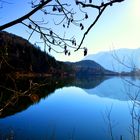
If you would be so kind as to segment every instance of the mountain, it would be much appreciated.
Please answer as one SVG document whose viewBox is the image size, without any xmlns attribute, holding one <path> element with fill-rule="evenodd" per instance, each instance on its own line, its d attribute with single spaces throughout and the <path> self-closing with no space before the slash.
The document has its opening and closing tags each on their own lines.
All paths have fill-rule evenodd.
<svg viewBox="0 0 140 140">
<path fill-rule="evenodd" d="M 1 31 L 0 34 L 0 75 L 12 73 L 13 74 L 24 75 L 28 76 L 29 74 L 34 76 L 35 73 L 42 74 L 47 74 L 51 76 L 67 76 L 71 75 L 74 76 L 104 75 L 111 75 L 118 74 L 104 68 L 94 61 L 89 60 L 85 60 L 73 63 L 69 62 L 62 62 L 55 60 L 55 58 L 40 50 L 39 47 L 33 45 L 26 40 L 21 37 L 5 32 Z"/>
<path fill-rule="evenodd" d="M 108 70 L 104 68 L 100 65 L 94 61 L 90 60 L 85 60 L 81 61 L 72 63 L 74 62 L 69 62 L 65 63 L 67 64 L 74 69 L 74 70 L 76 74 L 76 75 L 81 77 L 82 75 L 82 77 L 86 76 L 99 75 L 114 75 L 118 74 L 118 73 Z"/>
<path fill-rule="evenodd" d="M 64 70 L 68 72 L 69 71 L 73 72 L 72 71 L 69 66 L 69 68 L 68 69 L 65 63 L 57 61 L 53 57 L 49 55 L 45 52 L 41 51 L 39 47 L 33 45 L 26 40 L 18 36 L 6 32 L 2 32 L 1 30 L 0 35 L 0 72 L 1 74 L 12 73 L 40 73 L 59 74 L 63 73 Z"/>
<path fill-rule="evenodd" d="M 134 67 L 140 68 L 140 48 L 136 49 L 120 49 L 111 51 L 101 52 L 100 52 L 96 54 L 92 54 L 85 57 L 84 60 L 93 60 L 104 67 L 106 69 L 113 71 L 120 72 L 124 71 L 127 72 L 132 71 Z M 124 64 L 121 64 L 122 63 Z"/>
</svg>

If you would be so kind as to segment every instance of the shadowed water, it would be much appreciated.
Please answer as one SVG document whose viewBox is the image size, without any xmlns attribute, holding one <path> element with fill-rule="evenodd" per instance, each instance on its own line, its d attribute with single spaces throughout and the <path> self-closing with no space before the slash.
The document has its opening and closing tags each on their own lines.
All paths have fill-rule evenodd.
<svg viewBox="0 0 140 140">
<path fill-rule="evenodd" d="M 133 97 L 138 89 L 127 81 L 132 82 L 139 86 L 139 79 L 133 79 L 128 77 L 123 80 L 118 77 L 95 77 L 97 78 L 75 79 L 60 79 L 48 80 L 44 81 L 49 83 L 36 92 L 34 90 L 34 95 L 37 95 L 38 99 L 36 103 L 27 96 L 19 97 L 17 103 L 8 106 L 4 108 L 5 102 L 7 101 L 5 97 L 2 97 L 0 109 L 2 109 L 0 116 L 0 139 L 12 138 L 16 140 L 26 140 L 24 139 L 33 140 L 94 140 L 107 140 L 112 139 L 110 134 L 112 133 L 115 140 L 120 140 L 120 136 L 125 140 L 131 140 L 132 138 L 129 130 L 131 123 L 131 118 L 130 114 L 131 106 L 131 102 L 130 95 Z M 111 125 L 111 131 L 109 128 L 109 122 Z M 110 113 L 110 122 L 108 116 Z M 136 99 L 139 101 L 139 98 Z"/>
</svg>

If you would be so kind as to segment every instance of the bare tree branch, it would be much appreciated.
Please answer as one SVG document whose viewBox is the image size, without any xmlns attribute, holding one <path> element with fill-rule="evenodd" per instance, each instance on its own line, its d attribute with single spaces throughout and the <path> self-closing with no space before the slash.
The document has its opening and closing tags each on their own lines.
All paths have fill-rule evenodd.
<svg viewBox="0 0 140 140">
<path fill-rule="evenodd" d="M 93 8 L 99 10 L 99 14 L 98 14 L 93 22 L 88 28 L 84 34 L 82 39 L 78 47 L 75 51 L 79 50 L 81 46 L 82 45 L 84 40 L 86 36 L 96 23 L 106 8 L 107 6 L 111 6 L 115 3 L 117 2 L 121 2 L 125 0 L 109 0 L 111 1 L 106 3 L 102 2 L 101 5 L 87 4 L 80 1 L 76 0 L 76 4 L 79 5 L 79 4 L 82 5 L 83 8 L 87 8 L 88 7 Z"/>
<path fill-rule="evenodd" d="M 75 14 L 79 14 L 78 12 L 74 12 L 73 7 L 72 8 L 69 6 L 73 6 L 73 5 L 61 2 L 58 0 L 44 0 L 40 1 L 36 0 L 31 2 L 31 5 L 33 9 L 30 12 L 23 16 L 17 19 L 5 24 L 0 26 L 0 30 L 4 30 L 19 23 L 21 23 L 27 27 L 32 30 L 32 31 L 28 39 L 29 40 L 33 34 L 35 32 L 39 33 L 40 37 L 44 42 L 44 46 L 48 46 L 48 51 L 53 50 L 58 53 L 61 52 L 65 53 L 65 55 L 70 54 L 70 49 L 74 49 L 74 51 L 76 51 L 80 49 L 84 49 L 84 55 L 88 54 L 87 53 L 87 48 L 83 47 L 82 46 L 83 43 L 86 36 L 89 32 L 95 25 L 101 16 L 104 11 L 108 6 L 112 6 L 115 3 L 121 2 L 125 0 L 109 0 L 109 2 L 105 2 L 103 1 L 99 4 L 93 4 L 92 1 L 88 2 L 86 1 L 76 0 L 75 2 L 78 7 L 79 5 L 79 8 L 80 12 L 85 14 L 84 17 L 78 20 L 74 17 Z M 37 11 L 41 11 L 45 14 L 43 15 L 56 16 L 61 16 L 62 18 L 57 24 L 54 20 L 54 26 L 63 24 L 64 29 L 65 28 L 69 28 L 71 24 L 80 27 L 81 30 L 86 30 L 84 33 L 82 38 L 79 44 L 77 42 L 75 38 L 74 37 L 70 37 L 66 38 L 52 30 L 54 28 L 52 27 L 43 27 L 43 25 L 46 21 L 44 19 L 40 22 L 34 21 L 36 20 L 31 19 L 31 16 L 35 14 Z M 87 12 L 83 12 L 81 8 L 91 8 L 99 11 L 92 23 L 87 27 L 84 27 L 83 23 L 80 22 L 84 20 L 84 19 L 88 19 L 88 15 Z M 57 46 L 62 49 L 60 50 L 55 48 L 55 46 Z M 28 23 L 26 21 L 30 22 L 30 24 L 26 24 Z M 54 3 L 49 3 L 52 2 Z"/>
<path fill-rule="evenodd" d="M 27 14 L 15 20 L 1 26 L 0 25 L 0 30 L 3 30 L 10 27 L 22 22 L 23 21 L 27 19 L 34 14 L 39 10 L 41 9 L 47 4 L 53 0 L 48 0 L 46 1 L 45 1 L 37 6 L 37 7 Z"/>
<path fill-rule="evenodd" d="M 86 36 L 92 28 L 96 23 L 102 14 L 106 7 L 106 5 L 100 12 L 99 14 L 94 21 L 89 27 L 85 33 L 84 33 L 83 37 L 79 46 L 75 51 L 79 50 L 81 46 L 82 45 L 84 40 Z"/>
</svg>

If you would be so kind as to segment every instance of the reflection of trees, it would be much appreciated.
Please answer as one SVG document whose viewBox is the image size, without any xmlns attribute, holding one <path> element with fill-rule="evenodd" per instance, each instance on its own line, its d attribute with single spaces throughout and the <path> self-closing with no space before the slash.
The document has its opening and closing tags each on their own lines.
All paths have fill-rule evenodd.
<svg viewBox="0 0 140 140">
<path fill-rule="evenodd" d="M 102 77 L 86 78 L 67 78 L 67 77 L 62 79 L 54 78 L 29 78 L 15 79 L 11 79 L 13 78 L 8 76 L 5 78 L 4 76 L 2 80 L 1 78 L 0 89 L 0 117 L 2 118 L 16 113 L 26 109 L 27 108 L 31 105 L 40 101 L 41 98 L 44 98 L 55 91 L 55 89 L 61 88 L 65 86 L 69 87 L 70 86 L 75 86 L 87 89 L 95 87 L 100 84 L 103 80 L 106 80 Z"/>
<path fill-rule="evenodd" d="M 96 76 L 98 77 L 94 76 L 95 77 L 87 77 L 77 78 L 71 83 L 71 87 L 72 85 L 75 86 L 85 89 L 90 89 L 94 88 L 100 84 L 105 80 L 109 78 L 110 77 Z"/>
<path fill-rule="evenodd" d="M 1 98 L 0 107 L 0 116 L 2 117 L 13 114 L 27 108 L 29 105 L 35 102 L 39 101 L 40 97 L 41 98 L 40 94 L 36 94 L 38 93 L 40 88 L 46 85 L 46 83 L 34 83 L 34 79 L 14 79 L 14 80 L 10 77 L 7 76 L 6 79 L 2 79 L 1 81 L 3 81 L 3 85 L 1 82 L 0 89 L 0 94 Z"/>
</svg>

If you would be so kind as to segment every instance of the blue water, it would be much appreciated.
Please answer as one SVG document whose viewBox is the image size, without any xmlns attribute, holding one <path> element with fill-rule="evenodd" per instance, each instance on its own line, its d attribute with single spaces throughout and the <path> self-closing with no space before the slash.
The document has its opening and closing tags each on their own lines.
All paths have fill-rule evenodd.
<svg viewBox="0 0 140 140">
<path fill-rule="evenodd" d="M 23 111 L 7 117 L 0 119 L 0 139 L 6 139 L 9 135 L 13 135 L 15 140 L 77 140 L 111 140 L 111 138 L 109 126 L 109 121 L 111 124 L 111 129 L 113 136 L 115 140 L 119 140 L 121 135 L 123 138 L 123 140 L 131 140 L 132 138 L 130 132 L 131 118 L 130 114 L 131 106 L 131 101 L 125 91 L 127 91 L 126 86 L 124 89 L 123 81 L 119 78 L 113 78 L 105 81 L 96 87 L 89 89 L 80 88 L 75 86 L 67 87 L 56 89 L 54 93 L 45 98 L 40 100 L 40 102 L 30 106 L 29 108 Z M 108 118 L 109 112 L 110 114 L 110 122 Z M 134 82 L 140 82 L 138 80 Z M 131 86 L 129 84 L 128 88 Z M 132 81 L 134 80 L 128 79 Z"/>
</svg>

